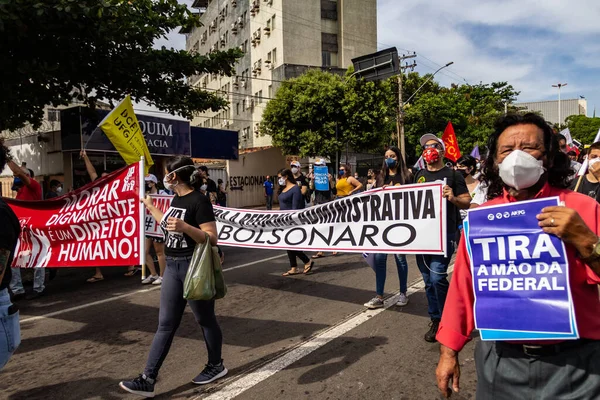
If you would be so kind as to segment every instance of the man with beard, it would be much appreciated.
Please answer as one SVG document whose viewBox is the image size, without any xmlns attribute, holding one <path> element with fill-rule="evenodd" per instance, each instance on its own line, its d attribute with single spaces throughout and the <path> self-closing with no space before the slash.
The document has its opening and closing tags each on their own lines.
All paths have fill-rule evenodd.
<svg viewBox="0 0 600 400">
<path fill-rule="evenodd" d="M 600 207 L 593 198 L 567 190 L 569 176 L 572 172 L 568 156 L 560 150 L 559 141 L 542 118 L 533 114 L 505 116 L 498 121 L 488 144 L 489 152 L 483 179 L 488 186 L 488 206 L 557 196 L 564 205 L 544 208 L 537 216 L 538 224 L 546 234 L 558 236 L 565 245 L 568 263 L 570 291 L 580 339 L 564 341 L 530 340 L 516 342 L 504 341 L 479 341 L 476 346 L 475 357 L 477 376 L 477 399 L 600 399 L 600 372 L 598 358 L 600 351 L 600 304 L 597 286 L 600 281 L 600 241 L 598 234 L 600 223 Z M 440 357 L 436 373 L 438 386 L 444 397 L 450 397 L 452 390 L 458 391 L 460 372 L 458 356 L 475 327 L 473 275 L 464 239 L 457 254 L 453 276 L 437 338 L 440 343 Z M 544 318 L 544 315 L 532 315 L 531 318 Z"/>
</svg>

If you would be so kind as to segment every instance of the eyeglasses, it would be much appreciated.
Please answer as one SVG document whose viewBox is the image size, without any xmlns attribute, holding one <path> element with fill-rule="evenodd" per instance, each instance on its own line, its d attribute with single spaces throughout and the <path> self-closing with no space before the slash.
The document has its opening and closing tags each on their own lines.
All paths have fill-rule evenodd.
<svg viewBox="0 0 600 400">
<path fill-rule="evenodd" d="M 437 143 L 433 144 L 426 144 L 422 147 L 424 147 L 424 149 L 433 148 L 442 149 L 441 145 Z"/>
</svg>

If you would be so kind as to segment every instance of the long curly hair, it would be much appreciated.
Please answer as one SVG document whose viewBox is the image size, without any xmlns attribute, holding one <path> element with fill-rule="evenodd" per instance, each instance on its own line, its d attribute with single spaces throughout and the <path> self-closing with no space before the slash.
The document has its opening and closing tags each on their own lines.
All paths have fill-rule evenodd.
<svg viewBox="0 0 600 400">
<path fill-rule="evenodd" d="M 546 159 L 547 157 L 547 176 L 548 182 L 551 186 L 559 188 L 567 188 L 569 184 L 569 177 L 573 175 L 570 160 L 567 155 L 560 150 L 558 138 L 554 133 L 552 129 L 545 121 L 542 117 L 532 113 L 528 113 L 524 115 L 516 114 L 509 114 L 498 119 L 494 126 L 494 133 L 489 137 L 488 144 L 488 152 L 485 163 L 485 167 L 482 180 L 488 184 L 488 199 L 492 199 L 502 195 L 505 186 L 499 175 L 499 171 L 495 162 L 497 150 L 497 144 L 499 136 L 508 128 L 517 125 L 532 124 L 543 130 L 543 137 Z"/>
</svg>

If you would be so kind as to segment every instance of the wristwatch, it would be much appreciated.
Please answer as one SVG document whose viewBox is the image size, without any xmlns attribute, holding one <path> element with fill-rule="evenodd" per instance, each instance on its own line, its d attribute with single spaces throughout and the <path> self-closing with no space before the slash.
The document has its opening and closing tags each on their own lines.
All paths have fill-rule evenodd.
<svg viewBox="0 0 600 400">
<path fill-rule="evenodd" d="M 586 263 L 595 261 L 600 260 L 600 239 L 599 237 L 594 245 L 593 244 L 592 252 L 589 256 L 580 258 Z"/>
</svg>

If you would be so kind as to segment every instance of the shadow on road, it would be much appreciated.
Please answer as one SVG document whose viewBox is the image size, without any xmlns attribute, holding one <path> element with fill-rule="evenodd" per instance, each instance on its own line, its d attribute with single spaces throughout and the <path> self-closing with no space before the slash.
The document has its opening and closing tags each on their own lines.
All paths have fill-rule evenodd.
<svg viewBox="0 0 600 400">
<path fill-rule="evenodd" d="M 101 392 L 103 400 L 115 400 L 122 399 L 122 395 L 119 394 L 118 381 L 112 379 L 107 377 L 100 377 L 96 378 L 88 378 L 65 382 L 60 382 L 59 384 L 43 386 L 30 389 L 11 394 L 8 398 L 10 400 L 24 400 L 47 399 L 77 399 L 81 400 L 97 398 Z"/>
<path fill-rule="evenodd" d="M 143 341 L 149 345 L 147 333 L 154 333 L 158 323 L 158 309 L 154 307 L 131 303 L 127 299 L 112 301 L 110 308 L 102 305 L 88 309 L 75 311 L 61 315 L 60 320 L 78 323 L 84 325 L 79 329 L 71 332 L 42 336 L 29 336 L 28 331 L 34 331 L 36 322 L 22 324 L 23 339 L 16 354 L 23 354 L 83 340 L 93 343 L 82 346 L 81 351 L 95 353 L 99 343 L 112 346 L 123 347 Z M 223 331 L 228 333 L 224 337 L 224 344 L 253 349 L 286 339 L 309 336 L 328 326 L 323 324 L 304 322 L 288 322 L 264 319 L 257 319 L 227 316 L 217 316 Z M 202 340 L 202 331 L 188 309 L 175 336 Z M 119 312 L 120 308 L 128 312 Z"/>
<path fill-rule="evenodd" d="M 388 338 L 380 336 L 360 338 L 348 337 L 341 337 L 327 345 L 325 349 L 319 352 L 319 364 L 303 374 L 298 378 L 298 384 L 302 385 L 321 382 L 340 373 L 351 365 L 357 362 L 364 356 L 374 351 L 379 347 L 388 343 Z M 307 357 L 294 364 L 291 368 L 298 368 L 309 367 L 317 364 L 312 357 Z"/>
</svg>

